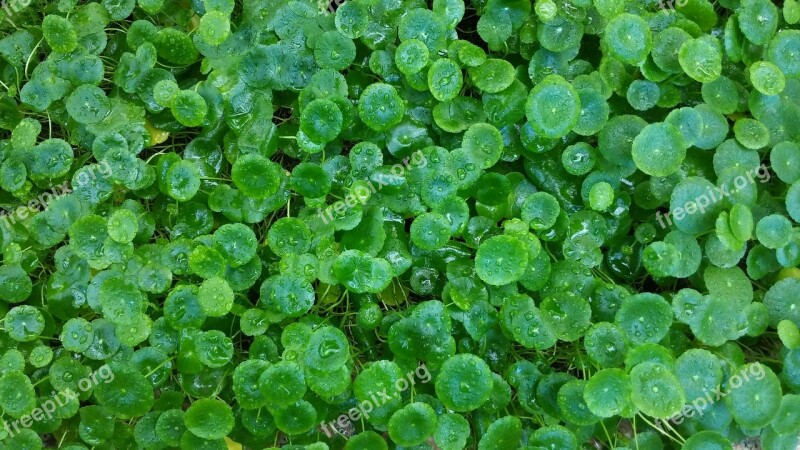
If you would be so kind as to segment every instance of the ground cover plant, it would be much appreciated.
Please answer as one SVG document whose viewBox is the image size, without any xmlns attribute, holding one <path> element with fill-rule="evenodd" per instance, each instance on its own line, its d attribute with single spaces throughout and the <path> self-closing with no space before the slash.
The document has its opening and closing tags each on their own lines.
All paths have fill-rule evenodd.
<svg viewBox="0 0 800 450">
<path fill-rule="evenodd" d="M 2 2 L 0 34 L 0 406 L 0 450 L 219 449 L 661 450 L 731 450 L 732 444 L 756 436 L 765 450 L 796 449 L 800 432 L 800 34 L 797 0 L 682 0 L 678 2 L 603 0 L 361 0 L 327 3 L 298 0 L 61 0 L 34 2 Z"/>
</svg>

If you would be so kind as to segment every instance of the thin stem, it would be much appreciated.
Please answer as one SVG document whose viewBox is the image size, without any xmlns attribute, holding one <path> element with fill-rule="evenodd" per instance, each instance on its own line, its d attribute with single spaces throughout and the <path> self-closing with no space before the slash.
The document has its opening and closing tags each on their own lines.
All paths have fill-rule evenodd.
<svg viewBox="0 0 800 450">
<path fill-rule="evenodd" d="M 161 363 L 152 370 L 145 375 L 145 378 L 149 377 L 161 368 L 168 363 L 169 363 L 175 358 L 173 357 L 167 359 Z"/>
<path fill-rule="evenodd" d="M 24 70 L 24 75 L 27 80 L 28 78 L 28 70 L 29 64 L 33 55 L 36 51 L 43 40 L 45 38 L 41 38 L 34 47 L 27 59 Z"/>
</svg>

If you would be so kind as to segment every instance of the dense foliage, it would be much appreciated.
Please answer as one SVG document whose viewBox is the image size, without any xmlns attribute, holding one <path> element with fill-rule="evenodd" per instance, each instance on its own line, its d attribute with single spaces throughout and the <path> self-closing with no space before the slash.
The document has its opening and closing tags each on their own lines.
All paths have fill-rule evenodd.
<svg viewBox="0 0 800 450">
<path fill-rule="evenodd" d="M 575 450 L 579 448 L 731 450 L 731 443 L 758 436 L 765 450 L 795 449 L 800 433 L 800 203 L 800 6 L 796 0 L 685 0 L 656 3 L 648 0 L 357 0 L 320 4 L 307 0 L 57 0 L 28 5 L 28 0 L 3 1 L 0 47 L 0 252 L 0 373 L 1 449 L 295 449 Z"/>
</svg>

